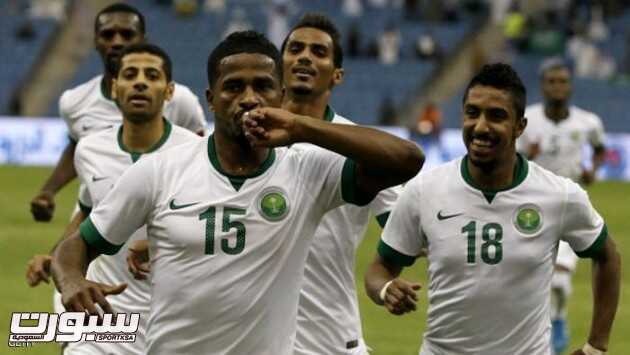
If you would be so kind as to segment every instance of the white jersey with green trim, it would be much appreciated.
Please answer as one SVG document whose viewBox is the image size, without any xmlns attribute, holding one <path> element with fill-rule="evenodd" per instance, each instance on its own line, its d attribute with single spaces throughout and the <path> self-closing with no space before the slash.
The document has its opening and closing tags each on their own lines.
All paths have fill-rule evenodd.
<svg viewBox="0 0 630 355">
<path fill-rule="evenodd" d="M 360 198 L 355 190 L 354 163 L 337 154 L 322 149 L 274 148 L 258 171 L 247 177 L 234 177 L 223 172 L 214 145 L 214 136 L 197 143 L 182 145 L 138 162 L 123 175 L 111 191 L 81 226 L 81 235 L 89 244 L 107 253 L 114 253 L 140 225 L 146 224 L 150 246 L 152 298 L 148 330 L 147 354 L 268 354 L 279 355 L 292 353 L 295 334 L 297 306 L 304 265 L 312 237 L 324 213 L 340 205 L 345 201 L 352 202 Z"/>
<path fill-rule="evenodd" d="M 550 328 L 550 285 L 559 241 L 564 240 L 583 258 L 602 249 L 607 233 L 603 219 L 592 206 L 586 192 L 577 184 L 566 178 L 558 176 L 518 155 L 513 185 L 501 191 L 483 191 L 475 187 L 468 171 L 465 157 L 423 172 L 407 183 L 386 225 L 379 247 L 379 254 L 389 262 L 409 266 L 427 248 L 429 282 L 427 326 L 420 355 L 459 355 L 466 354 L 503 355 L 551 355 Z"/>
<path fill-rule="evenodd" d="M 99 75 L 74 88 L 65 91 L 59 99 L 60 114 L 68 126 L 69 136 L 73 141 L 77 142 L 85 136 L 122 123 L 122 114 L 114 101 L 106 98 L 102 92 L 102 75 Z M 188 87 L 176 83 L 173 98 L 164 104 L 164 116 L 174 124 L 196 133 L 205 132 L 207 125 L 202 107 L 197 97 Z"/>
<path fill-rule="evenodd" d="M 524 132 L 517 141 L 517 148 L 525 154 L 533 144 L 538 144 L 540 152 L 533 160 L 540 165 L 558 175 L 567 177 L 576 182 L 580 181 L 583 169 L 584 149 L 585 145 L 598 146 L 603 146 L 605 137 L 604 129 L 601 119 L 595 114 L 575 106 L 569 106 L 569 117 L 557 123 L 547 117 L 542 102 L 527 107 L 525 115 L 529 121 Z"/>
<path fill-rule="evenodd" d="M 202 140 L 199 136 L 189 131 L 174 125 L 165 120 L 165 130 L 160 140 L 146 153 L 142 154 L 132 152 L 122 143 L 122 125 L 118 125 L 80 140 L 75 153 L 75 165 L 78 176 L 85 188 L 80 190 L 79 203 L 82 210 L 88 214 L 93 207 L 97 207 L 121 175 L 139 159 L 143 161 L 146 157 L 184 143 Z M 143 354 L 146 345 L 145 336 L 149 311 L 150 285 L 148 281 L 134 280 L 128 269 L 126 261 L 128 251 L 124 249 L 114 255 L 101 255 L 90 264 L 87 273 L 88 280 L 111 285 L 125 283 L 129 285 L 121 295 L 107 297 L 115 312 L 140 313 L 140 322 L 135 343 L 113 343 L 79 342 L 69 344 L 65 355 L 80 354 Z M 129 240 L 148 239 L 144 225 L 133 233 Z"/>
<path fill-rule="evenodd" d="M 367 354 L 367 348 L 363 340 L 354 274 L 355 268 L 355 253 L 367 230 L 370 213 L 378 218 L 379 223 L 383 225 L 397 198 L 400 188 L 396 187 L 381 191 L 366 207 L 347 205 L 338 207 L 326 213 L 316 230 L 306 263 L 298 310 L 295 354 L 306 355 L 333 354 Z M 353 122 L 335 113 L 328 107 L 325 119 L 334 123 L 355 125 Z M 307 149 L 309 145 L 300 145 Z"/>
</svg>

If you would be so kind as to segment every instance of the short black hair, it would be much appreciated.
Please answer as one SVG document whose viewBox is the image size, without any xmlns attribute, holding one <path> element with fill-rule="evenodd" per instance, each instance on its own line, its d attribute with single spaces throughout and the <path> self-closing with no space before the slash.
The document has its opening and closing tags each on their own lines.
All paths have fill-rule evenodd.
<svg viewBox="0 0 630 355">
<path fill-rule="evenodd" d="M 540 66 L 538 71 L 540 79 L 543 80 L 546 73 L 551 70 L 560 69 L 566 69 L 572 75 L 572 69 L 568 62 L 564 58 L 555 56 L 557 57 L 551 57 L 543 60 Z"/>
<path fill-rule="evenodd" d="M 116 78 L 122 66 L 122 61 L 124 57 L 130 54 L 137 53 L 147 53 L 161 58 L 163 62 L 163 70 L 164 70 L 167 82 L 171 82 L 172 78 L 172 62 L 169 56 L 163 49 L 156 45 L 149 43 L 139 43 L 128 46 L 121 51 L 120 58 L 117 62 L 115 68 Z"/>
<path fill-rule="evenodd" d="M 336 68 L 341 68 L 343 64 L 343 51 L 340 43 L 341 37 L 339 30 L 332 21 L 332 20 L 322 13 L 310 12 L 312 13 L 306 13 L 292 29 L 284 40 L 281 47 L 281 53 L 284 53 L 290 35 L 296 30 L 302 28 L 314 28 L 322 31 L 326 33 L 331 37 L 333 45 L 333 62 Z"/>
<path fill-rule="evenodd" d="M 506 91 L 511 94 L 514 107 L 519 119 L 524 116 L 526 101 L 526 89 L 518 75 L 514 69 L 510 65 L 502 63 L 486 64 L 482 68 L 471 80 L 466 89 L 463 99 L 463 103 L 465 103 L 471 88 L 478 85 L 489 86 L 498 89 Z"/>
<path fill-rule="evenodd" d="M 207 75 L 210 88 L 214 85 L 219 75 L 219 64 L 224 58 L 229 56 L 243 53 L 256 54 L 261 54 L 270 58 L 274 61 L 275 68 L 278 79 L 281 81 L 282 75 L 282 59 L 278 50 L 262 33 L 250 30 L 245 31 L 238 31 L 232 33 L 215 47 L 209 56 L 207 64 Z"/>
<path fill-rule="evenodd" d="M 144 17 L 140 11 L 136 8 L 127 4 L 118 2 L 108 6 L 99 11 L 95 17 L 94 26 L 94 32 L 97 33 L 99 29 L 99 17 L 104 14 L 115 13 L 126 13 L 133 14 L 137 16 L 139 20 L 139 30 L 144 36 L 145 32 L 145 21 Z"/>
</svg>

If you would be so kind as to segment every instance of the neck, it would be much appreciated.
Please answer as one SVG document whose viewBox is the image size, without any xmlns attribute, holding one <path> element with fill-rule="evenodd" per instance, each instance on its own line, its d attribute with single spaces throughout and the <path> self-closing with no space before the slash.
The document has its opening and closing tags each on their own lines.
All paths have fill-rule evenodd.
<svg viewBox="0 0 630 355">
<path fill-rule="evenodd" d="M 254 173 L 263 163 L 267 158 L 270 152 L 270 148 L 264 147 L 253 148 L 245 138 L 241 140 L 236 140 L 227 136 L 219 130 L 215 130 L 213 135 L 217 156 L 222 169 L 229 175 L 244 176 Z"/>
<path fill-rule="evenodd" d="M 160 139 L 164 133 L 164 121 L 161 114 L 148 121 L 140 123 L 134 123 L 127 119 L 123 119 L 123 125 L 122 140 L 125 147 L 134 152 L 142 153 L 146 152 L 154 146 Z"/>
<path fill-rule="evenodd" d="M 500 190 L 509 187 L 513 182 L 515 177 L 514 172 L 517 162 L 517 156 L 515 153 L 510 155 L 510 157 L 491 169 L 483 169 L 473 164 L 469 157 L 467 160 L 467 166 L 471 176 L 477 187 L 483 190 Z"/>
<path fill-rule="evenodd" d="M 105 70 L 103 75 L 102 80 L 101 86 L 103 95 L 104 95 L 107 99 L 112 100 L 111 92 L 112 86 L 112 82 L 113 76 L 108 72 L 110 71 Z"/>
<path fill-rule="evenodd" d="M 567 103 L 545 103 L 545 115 L 549 118 L 554 121 L 560 121 L 567 118 L 569 114 L 569 109 Z"/>
<path fill-rule="evenodd" d="M 309 96 L 303 96 L 288 94 L 283 101 L 282 108 L 296 114 L 303 115 L 319 119 L 324 119 L 324 117 L 329 100 L 329 91 L 326 93 L 315 97 Z"/>
</svg>

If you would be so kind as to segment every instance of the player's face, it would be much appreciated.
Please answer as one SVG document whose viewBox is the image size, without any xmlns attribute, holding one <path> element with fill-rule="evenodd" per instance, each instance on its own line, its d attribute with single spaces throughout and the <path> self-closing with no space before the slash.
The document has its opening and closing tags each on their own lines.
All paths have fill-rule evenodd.
<svg viewBox="0 0 630 355">
<path fill-rule="evenodd" d="M 123 57 L 121 63 L 121 67 L 116 78 L 113 82 L 112 90 L 114 99 L 116 100 L 124 118 L 136 123 L 146 122 L 157 117 L 161 117 L 164 101 L 171 99 L 174 89 L 174 84 L 168 81 L 163 66 L 163 60 L 158 56 L 147 53 L 131 53 Z"/>
<path fill-rule="evenodd" d="M 288 38 L 283 54 L 283 65 L 284 85 L 291 93 L 299 95 L 320 95 L 342 81 L 343 75 L 343 69 L 334 68 L 334 50 L 332 38 L 325 32 L 318 29 L 306 27 L 293 31 Z"/>
<path fill-rule="evenodd" d="M 261 54 L 240 53 L 223 58 L 220 62 L 218 68 L 218 77 L 212 87 L 206 92 L 210 110 L 214 112 L 216 129 L 221 131 L 231 137 L 239 139 L 244 137 L 242 126 L 242 117 L 245 112 L 261 107 L 279 107 L 282 99 L 282 92 L 274 61 L 268 56 Z"/>
<path fill-rule="evenodd" d="M 98 23 L 97 30 L 95 34 L 95 47 L 107 68 L 111 72 L 114 63 L 118 62 L 122 50 L 130 45 L 142 42 L 145 38 L 140 30 L 140 22 L 138 16 L 134 14 L 121 12 L 103 14 L 97 18 Z"/>
<path fill-rule="evenodd" d="M 554 68 L 546 71 L 543 76 L 541 85 L 543 95 L 546 101 L 560 103 L 564 103 L 568 101 L 571 95 L 572 89 L 571 78 L 569 70 L 565 68 Z"/>
<path fill-rule="evenodd" d="M 463 108 L 463 139 L 471 162 L 475 165 L 486 170 L 493 168 L 515 154 L 515 141 L 523 132 L 526 121 L 517 116 L 510 93 L 493 87 L 478 85 L 470 89 Z"/>
</svg>

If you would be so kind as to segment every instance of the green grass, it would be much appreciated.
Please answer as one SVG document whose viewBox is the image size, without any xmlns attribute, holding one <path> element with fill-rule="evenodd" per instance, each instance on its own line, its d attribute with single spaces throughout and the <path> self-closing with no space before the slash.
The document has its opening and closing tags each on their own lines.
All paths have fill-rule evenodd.
<svg viewBox="0 0 630 355">
<path fill-rule="evenodd" d="M 52 286 L 46 285 L 35 288 L 28 288 L 24 276 L 27 262 L 33 254 L 47 252 L 57 239 L 68 221 L 76 196 L 76 184 L 69 185 L 58 197 L 55 217 L 51 223 L 34 223 L 29 212 L 29 201 L 51 171 L 45 168 L 23 168 L 0 166 L 0 220 L 0 275 L 2 282 L 0 289 L 0 335 L 8 339 L 10 314 L 17 311 L 52 312 L 51 300 Z M 391 315 L 382 308 L 375 305 L 365 295 L 362 275 L 374 254 L 379 231 L 377 224 L 372 224 L 357 256 L 357 280 L 366 341 L 373 349 L 373 354 L 417 354 L 425 324 L 426 290 L 422 290 L 419 311 L 400 317 Z M 610 233 L 614 236 L 622 257 L 630 257 L 630 243 L 627 239 L 630 231 L 630 218 L 628 207 L 630 203 L 630 184 L 607 182 L 596 185 L 589 190 L 593 203 L 607 221 Z M 574 293 L 571 299 L 569 312 L 572 348 L 580 347 L 587 338 L 591 315 L 590 266 L 588 261 L 580 261 L 574 280 Z M 630 298 L 627 279 L 622 284 L 622 294 L 610 345 L 610 354 L 630 354 L 630 337 L 624 336 L 630 329 L 630 310 L 626 301 Z M 48 355 L 60 354 L 55 344 L 36 344 L 31 348 L 8 348 L 0 353 L 22 353 Z M 405 277 L 426 285 L 426 263 L 421 259 L 412 267 L 405 270 Z M 622 270 L 629 271 L 627 258 Z"/>
</svg>

